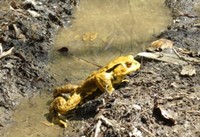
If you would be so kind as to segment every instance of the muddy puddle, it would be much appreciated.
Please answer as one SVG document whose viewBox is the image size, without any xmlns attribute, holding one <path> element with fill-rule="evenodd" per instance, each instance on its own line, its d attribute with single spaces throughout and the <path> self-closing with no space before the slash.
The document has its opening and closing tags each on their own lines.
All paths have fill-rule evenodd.
<svg viewBox="0 0 200 137">
<path fill-rule="evenodd" d="M 48 122 L 48 108 L 49 104 L 52 100 L 51 101 L 52 97 L 51 94 L 47 94 L 47 90 L 40 93 L 42 94 L 36 95 L 34 96 L 21 102 L 21 104 L 14 110 L 14 114 L 11 120 L 11 126 L 2 131 L 0 134 L 1 137 L 60 137 L 64 136 L 64 129 L 59 127 L 60 126 L 52 126 L 50 122 Z M 76 133 L 75 127 L 80 127 L 79 130 L 83 124 L 81 120 L 77 121 L 78 120 L 72 120 L 68 125 L 68 130 L 72 132 L 72 131 Z"/>
<path fill-rule="evenodd" d="M 37 137 L 48 136 L 57 136 L 62 135 L 62 129 L 56 126 L 52 126 L 50 127 L 45 125 L 44 123 L 51 124 L 47 122 L 46 115 L 48 112 L 48 102 L 50 101 L 51 97 L 51 96 L 45 93 L 43 93 L 43 94 L 32 97 L 29 99 L 22 101 L 20 105 L 17 107 L 11 120 L 11 124 L 12 126 L 8 128 L 4 131 L 2 132 L 1 137 L 15 137 L 13 136 L 20 137 L 28 137 L 26 136 L 34 137 L 39 136 Z"/>
<path fill-rule="evenodd" d="M 68 28 L 64 29 L 60 29 L 55 39 L 55 46 L 52 51 L 50 57 L 51 62 L 50 64 L 51 72 L 55 74 L 55 78 L 59 81 L 68 80 L 72 82 L 83 79 L 88 76 L 91 71 L 98 68 L 94 64 L 102 66 L 114 58 L 119 56 L 123 54 L 135 54 L 143 50 L 150 42 L 154 40 L 153 36 L 157 34 L 166 29 L 167 25 L 169 25 L 171 20 L 170 12 L 164 3 L 164 0 L 156 0 L 152 1 L 138 0 L 133 1 L 131 0 L 86 0 L 82 0 L 79 7 L 77 7 L 74 13 L 72 21 L 72 25 Z M 59 49 L 63 47 L 68 47 L 68 55 L 64 55 L 57 52 L 58 48 Z"/>
<path fill-rule="evenodd" d="M 79 7 L 77 7 L 74 13 L 71 26 L 65 29 L 60 29 L 55 38 L 55 45 L 50 54 L 50 60 L 48 68 L 58 82 L 69 81 L 73 83 L 76 83 L 87 77 L 91 71 L 98 69 L 97 65 L 102 66 L 114 58 L 124 54 L 135 54 L 144 50 L 148 43 L 154 40 L 153 36 L 166 29 L 167 25 L 169 25 L 171 21 L 170 13 L 164 3 L 164 0 L 147 1 L 143 0 L 98 0 L 82 0 Z M 57 126 L 48 127 L 42 122 L 47 122 L 46 115 L 48 112 L 48 103 L 53 96 L 45 93 L 47 92 L 42 92 L 42 94 L 23 101 L 16 109 L 13 116 L 11 127 L 8 128 L 0 134 L 3 137 L 7 137 L 18 136 L 22 137 L 29 136 L 35 137 L 42 136 L 47 136 L 51 137 L 58 136 L 63 136 L 63 129 Z M 74 130 L 77 125 L 81 125 L 81 121 L 72 121 L 71 126 Z M 56 50 L 65 47 L 69 50 L 65 53 L 61 53 Z M 67 130 L 72 131 L 72 128 Z"/>
</svg>

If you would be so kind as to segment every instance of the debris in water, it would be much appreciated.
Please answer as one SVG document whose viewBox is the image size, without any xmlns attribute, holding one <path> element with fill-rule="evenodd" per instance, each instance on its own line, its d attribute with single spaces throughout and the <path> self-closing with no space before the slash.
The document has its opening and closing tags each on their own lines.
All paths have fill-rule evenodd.
<svg viewBox="0 0 200 137">
<path fill-rule="evenodd" d="M 83 41 L 94 41 L 97 37 L 98 33 L 94 32 L 87 32 L 89 33 L 84 33 L 82 37 Z"/>
<path fill-rule="evenodd" d="M 56 51 L 58 51 L 62 53 L 68 53 L 69 49 L 66 47 L 61 47 L 61 48 Z"/>
</svg>

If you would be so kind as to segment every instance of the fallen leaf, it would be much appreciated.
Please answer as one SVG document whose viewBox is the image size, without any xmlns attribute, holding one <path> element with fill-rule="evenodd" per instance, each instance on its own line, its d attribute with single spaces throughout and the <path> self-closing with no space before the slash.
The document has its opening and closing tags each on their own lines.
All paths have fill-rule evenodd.
<svg viewBox="0 0 200 137">
<path fill-rule="evenodd" d="M 183 66 L 181 71 L 180 74 L 184 76 L 192 76 L 196 74 L 196 71 L 195 67 L 190 64 L 189 65 Z"/>
<path fill-rule="evenodd" d="M 147 51 L 160 51 L 161 50 L 162 52 L 163 49 L 172 48 L 173 46 L 173 42 L 171 40 L 165 39 L 160 39 L 158 40 L 157 40 L 151 43 L 151 44 L 147 49 Z"/>
<path fill-rule="evenodd" d="M 175 125 L 177 123 L 174 117 L 175 115 L 175 113 L 174 113 L 170 110 L 169 109 L 167 110 L 162 107 L 164 106 L 159 105 L 157 98 L 154 103 L 154 107 L 153 112 L 154 117 L 159 121 L 162 121 L 163 123 L 163 124 L 171 126 Z"/>
</svg>

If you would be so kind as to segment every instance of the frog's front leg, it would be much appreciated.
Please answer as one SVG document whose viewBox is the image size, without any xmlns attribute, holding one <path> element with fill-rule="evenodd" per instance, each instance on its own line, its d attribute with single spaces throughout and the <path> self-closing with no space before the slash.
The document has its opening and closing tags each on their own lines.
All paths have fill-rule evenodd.
<svg viewBox="0 0 200 137">
<path fill-rule="evenodd" d="M 106 72 L 97 74 L 96 75 L 94 79 L 95 83 L 100 90 L 104 92 L 105 91 L 109 93 L 110 96 L 114 90 L 115 90 L 112 83 L 111 78 L 112 80 L 112 75 L 111 73 L 107 73 Z"/>
<path fill-rule="evenodd" d="M 60 87 L 56 87 L 53 94 L 54 98 L 58 97 L 59 96 L 63 93 L 71 93 L 75 91 L 76 88 L 77 90 L 78 85 L 69 84 L 65 84 L 67 85 L 64 85 Z"/>
<path fill-rule="evenodd" d="M 68 111 L 72 110 L 80 103 L 82 98 L 81 98 L 80 94 L 77 94 L 76 92 L 74 93 L 70 96 L 68 100 L 66 100 L 66 99 L 62 97 L 58 97 L 54 99 L 54 100 L 51 104 L 49 109 L 50 113 L 52 116 L 52 121 L 53 123 L 57 123 L 63 125 L 65 127 L 67 126 L 66 122 L 63 120 L 59 118 L 59 114 L 63 115 L 67 113 Z"/>
</svg>

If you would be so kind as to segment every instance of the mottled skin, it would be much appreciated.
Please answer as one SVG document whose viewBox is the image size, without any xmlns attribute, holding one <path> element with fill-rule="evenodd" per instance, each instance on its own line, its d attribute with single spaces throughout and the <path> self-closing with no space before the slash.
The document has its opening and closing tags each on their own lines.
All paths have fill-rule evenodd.
<svg viewBox="0 0 200 137">
<path fill-rule="evenodd" d="M 109 63 L 104 67 L 92 73 L 83 83 L 79 85 L 75 85 L 69 84 L 56 88 L 54 92 L 54 100 L 51 104 L 49 109 L 51 114 L 53 114 L 52 118 L 52 122 L 55 123 L 61 124 L 65 127 L 67 126 L 65 122 L 59 118 L 59 114 L 63 115 L 67 113 L 69 111 L 74 109 L 78 105 L 81 103 L 85 102 L 87 97 L 91 95 L 96 91 L 101 92 L 106 92 L 109 94 L 113 94 L 111 93 L 115 90 L 113 86 L 117 84 L 119 84 L 125 80 L 126 75 L 139 69 L 140 67 L 140 63 L 135 60 L 134 60 L 132 55 L 127 55 L 129 56 L 122 56 L 117 58 Z M 67 99 L 62 96 L 63 93 L 71 93 L 70 97 Z"/>
</svg>

